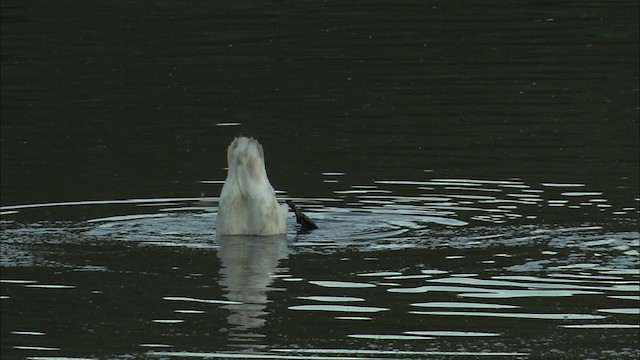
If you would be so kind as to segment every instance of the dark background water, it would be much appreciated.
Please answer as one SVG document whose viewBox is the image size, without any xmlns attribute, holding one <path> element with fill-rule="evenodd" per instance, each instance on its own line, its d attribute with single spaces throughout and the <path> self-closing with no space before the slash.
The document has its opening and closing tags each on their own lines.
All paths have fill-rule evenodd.
<svg viewBox="0 0 640 360">
<path fill-rule="evenodd" d="M 6 0 L 1 3 L 1 233 L 1 349 L 3 358 L 34 356 L 121 358 L 289 356 L 439 358 L 493 354 L 508 358 L 636 358 L 638 354 L 638 315 L 639 89 L 639 5 L 637 1 L 378 1 L 356 2 L 332 1 L 93 1 L 47 2 Z M 267 168 L 273 186 L 299 201 L 321 228 L 309 234 L 297 234 L 292 220 L 286 237 L 267 241 L 215 239 L 216 198 L 226 174 L 226 146 L 237 135 L 256 136 L 265 148 Z M 457 334 L 414 339 L 406 338 L 416 331 L 449 331 Z"/>
<path fill-rule="evenodd" d="M 573 180 L 611 191 L 611 197 L 632 198 L 638 195 L 638 3 L 633 1 L 609 2 L 446 2 L 405 1 L 400 3 L 311 1 L 235 2 L 226 4 L 206 2 L 56 2 L 4 1 L 2 5 L 2 156 L 2 204 L 137 197 L 216 195 L 220 188 L 200 184 L 200 180 L 225 178 L 225 148 L 235 135 L 255 135 L 265 146 L 269 173 L 275 186 L 300 196 L 323 196 L 331 190 L 321 182 L 321 172 L 344 171 L 351 181 L 363 183 L 382 178 L 421 178 L 426 170 L 467 177 Z M 221 123 L 241 123 L 237 126 L 216 126 Z"/>
</svg>

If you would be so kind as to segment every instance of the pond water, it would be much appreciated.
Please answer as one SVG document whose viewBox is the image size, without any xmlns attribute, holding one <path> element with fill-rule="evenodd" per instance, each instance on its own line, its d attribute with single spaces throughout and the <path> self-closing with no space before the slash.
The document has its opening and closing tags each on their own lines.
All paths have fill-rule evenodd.
<svg viewBox="0 0 640 360">
<path fill-rule="evenodd" d="M 638 2 L 605 2 L 465 2 L 312 2 L 82 2 L 75 5 L 26 1 L 2 1 L 2 153 L 0 260 L 1 352 L 3 359 L 152 358 L 334 359 L 585 358 L 636 359 L 640 354 L 640 288 L 638 64 Z M 292 199 L 320 226 L 316 231 L 299 233 L 292 214 L 287 235 L 270 237 L 216 237 L 217 199 L 226 174 L 226 146 L 237 135 L 256 136 L 264 146 L 268 172 L 281 200 Z"/>
</svg>

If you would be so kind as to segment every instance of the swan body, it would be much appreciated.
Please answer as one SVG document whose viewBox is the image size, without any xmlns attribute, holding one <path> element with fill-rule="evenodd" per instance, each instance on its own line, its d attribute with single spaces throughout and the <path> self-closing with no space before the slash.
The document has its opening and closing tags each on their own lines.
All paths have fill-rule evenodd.
<svg viewBox="0 0 640 360">
<path fill-rule="evenodd" d="M 280 204 L 276 199 L 274 190 L 268 179 L 265 166 L 263 148 L 255 138 L 236 137 L 227 149 L 228 173 L 220 195 L 216 230 L 218 235 L 273 235 L 286 233 L 288 208 L 287 204 Z"/>
</svg>

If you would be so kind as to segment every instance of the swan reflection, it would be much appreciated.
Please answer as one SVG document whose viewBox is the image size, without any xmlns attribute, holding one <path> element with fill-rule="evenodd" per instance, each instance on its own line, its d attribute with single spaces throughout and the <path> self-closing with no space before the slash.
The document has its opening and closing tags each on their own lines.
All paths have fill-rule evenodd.
<svg viewBox="0 0 640 360">
<path fill-rule="evenodd" d="M 247 338 L 262 336 L 247 333 L 265 325 L 266 321 L 263 316 L 267 314 L 266 308 L 268 300 L 267 294 L 273 275 L 276 271 L 279 260 L 288 257 L 288 252 L 286 242 L 286 234 L 271 236 L 219 236 L 217 240 L 219 245 L 218 255 L 222 262 L 220 272 L 220 285 L 227 291 L 225 298 L 238 303 L 224 306 L 231 312 L 227 319 L 232 334 L 250 341 Z"/>
</svg>

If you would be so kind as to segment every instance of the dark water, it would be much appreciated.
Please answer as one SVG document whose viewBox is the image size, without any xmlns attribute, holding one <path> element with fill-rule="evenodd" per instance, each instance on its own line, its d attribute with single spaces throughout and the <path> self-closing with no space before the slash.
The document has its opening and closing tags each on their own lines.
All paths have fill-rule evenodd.
<svg viewBox="0 0 640 360">
<path fill-rule="evenodd" d="M 1 99 L 1 358 L 285 358 L 290 359 L 447 358 L 638 358 L 640 330 L 638 24 L 638 2 L 398 2 L 127 2 L 59 2 L 2 1 Z M 292 218 L 287 236 L 215 238 L 217 198 L 225 175 L 225 148 L 236 135 L 255 135 L 264 145 L 270 178 L 282 198 L 293 198 L 321 227 L 316 231 L 299 235 Z"/>
</svg>

